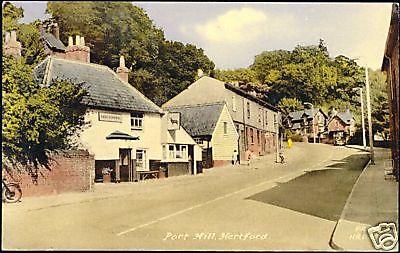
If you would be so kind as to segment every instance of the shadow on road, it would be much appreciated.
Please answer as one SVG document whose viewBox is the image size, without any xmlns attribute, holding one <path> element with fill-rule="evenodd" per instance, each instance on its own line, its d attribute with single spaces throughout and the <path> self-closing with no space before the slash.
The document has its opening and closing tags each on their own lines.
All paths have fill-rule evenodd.
<svg viewBox="0 0 400 253">
<path fill-rule="evenodd" d="M 269 204 L 315 216 L 336 222 L 340 217 L 342 210 L 355 182 L 365 166 L 368 162 L 368 158 L 366 154 L 356 154 L 347 157 L 337 162 L 326 167 L 328 169 L 317 170 L 309 172 L 286 183 L 280 183 L 275 187 L 266 191 L 260 192 L 246 199 L 258 201 Z"/>
</svg>

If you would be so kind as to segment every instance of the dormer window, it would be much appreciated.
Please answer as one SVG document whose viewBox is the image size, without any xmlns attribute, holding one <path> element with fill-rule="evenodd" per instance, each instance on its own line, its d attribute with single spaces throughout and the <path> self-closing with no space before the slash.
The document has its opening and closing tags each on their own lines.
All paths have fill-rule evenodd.
<svg viewBox="0 0 400 253">
<path fill-rule="evenodd" d="M 131 129 L 134 130 L 142 130 L 143 128 L 143 113 L 131 113 Z"/>
</svg>

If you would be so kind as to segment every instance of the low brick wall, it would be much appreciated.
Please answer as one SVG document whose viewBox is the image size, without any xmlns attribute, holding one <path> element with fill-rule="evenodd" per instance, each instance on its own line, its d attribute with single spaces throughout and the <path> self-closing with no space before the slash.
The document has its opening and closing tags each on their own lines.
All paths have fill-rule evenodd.
<svg viewBox="0 0 400 253">
<path fill-rule="evenodd" d="M 232 165 L 232 160 L 214 160 L 214 167 L 224 167 L 222 166 Z"/>
<path fill-rule="evenodd" d="M 4 175 L 9 182 L 16 181 L 21 185 L 23 197 L 50 195 L 76 191 L 85 191 L 89 190 L 94 182 L 94 169 L 95 165 L 94 158 L 86 151 L 77 150 L 79 151 L 61 151 L 50 154 L 50 169 L 42 167 L 38 168 L 36 179 L 34 178 L 26 172 L 20 173 L 13 172 L 11 175 L 7 173 Z"/>
</svg>

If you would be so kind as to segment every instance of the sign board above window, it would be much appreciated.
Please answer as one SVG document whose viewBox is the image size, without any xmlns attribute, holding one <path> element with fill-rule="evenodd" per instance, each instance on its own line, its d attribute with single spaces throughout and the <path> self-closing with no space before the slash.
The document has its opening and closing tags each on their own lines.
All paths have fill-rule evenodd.
<svg viewBox="0 0 400 253">
<path fill-rule="evenodd" d="M 122 123 L 122 116 L 121 114 L 113 113 L 109 113 L 99 112 L 98 115 L 99 121 L 116 122 Z"/>
<path fill-rule="evenodd" d="M 171 112 L 169 113 L 168 114 L 168 130 L 179 130 L 180 128 L 180 113 L 175 112 Z"/>
</svg>

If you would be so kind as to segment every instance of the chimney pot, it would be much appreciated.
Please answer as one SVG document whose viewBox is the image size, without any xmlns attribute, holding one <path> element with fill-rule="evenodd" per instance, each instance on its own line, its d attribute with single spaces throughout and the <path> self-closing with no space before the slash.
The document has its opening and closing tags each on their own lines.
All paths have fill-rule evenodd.
<svg viewBox="0 0 400 253">
<path fill-rule="evenodd" d="M 16 31 L 14 30 L 12 30 L 11 33 L 10 41 L 12 42 L 16 42 Z"/>
<path fill-rule="evenodd" d="M 5 55 L 10 55 L 16 58 L 18 58 L 21 56 L 21 52 L 22 48 L 21 43 L 17 41 L 16 35 L 16 31 L 14 30 L 10 31 L 12 32 L 6 32 L 5 35 L 4 51 Z"/>
<path fill-rule="evenodd" d="M 5 43 L 9 43 L 10 39 L 10 32 L 6 32 L 5 35 Z"/>
<path fill-rule="evenodd" d="M 80 35 L 76 35 L 75 41 L 75 45 L 80 45 Z"/>
<path fill-rule="evenodd" d="M 203 76 L 204 74 L 204 73 L 202 69 L 198 69 L 197 71 L 197 75 L 199 78 Z"/>
<path fill-rule="evenodd" d="M 69 36 L 68 40 L 68 44 L 69 48 L 71 46 L 73 46 L 73 40 L 72 36 Z"/>
<path fill-rule="evenodd" d="M 125 61 L 124 56 L 121 55 L 120 58 L 120 63 L 119 67 L 121 68 L 125 68 L 126 66 L 125 65 Z"/>
</svg>

